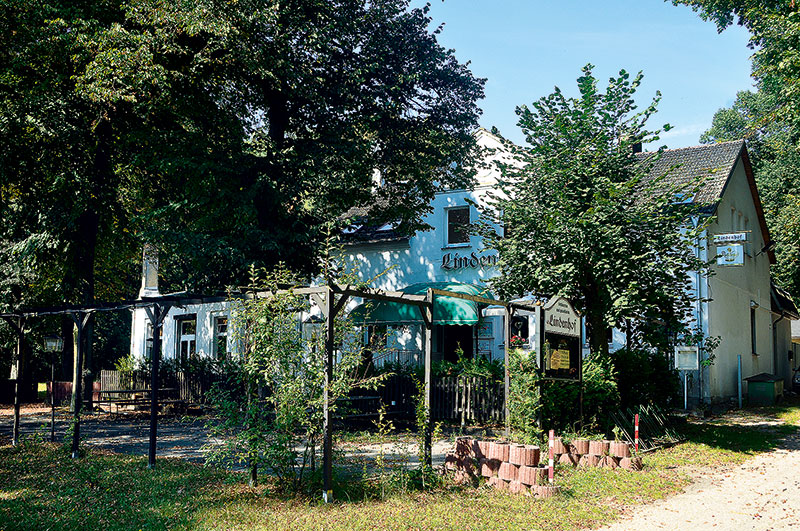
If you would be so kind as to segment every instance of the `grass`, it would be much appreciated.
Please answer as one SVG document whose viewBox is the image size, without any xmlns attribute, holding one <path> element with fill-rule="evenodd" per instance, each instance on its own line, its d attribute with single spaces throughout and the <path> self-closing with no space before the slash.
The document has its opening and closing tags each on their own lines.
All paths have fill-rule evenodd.
<svg viewBox="0 0 800 531">
<path fill-rule="evenodd" d="M 689 482 L 689 467 L 709 467 L 738 464 L 754 454 L 774 447 L 782 436 L 795 428 L 783 425 L 769 427 L 756 419 L 746 426 L 723 420 L 689 424 L 685 429 L 686 443 L 645 456 L 645 471 L 639 472 L 562 468 L 556 476 L 565 493 L 547 501 L 499 493 L 485 487 L 476 489 L 448 486 L 429 492 L 395 492 L 382 501 L 364 493 L 364 483 L 335 493 L 340 502 L 327 506 L 319 504 L 316 496 L 288 498 L 279 494 L 269 485 L 249 489 L 242 474 L 214 470 L 175 459 L 159 459 L 156 470 L 147 470 L 146 458 L 93 451 L 74 462 L 63 448 L 33 441 L 18 448 L 0 447 L 0 530 L 35 529 L 294 529 L 356 530 L 361 529 L 459 529 L 482 530 L 509 529 L 569 529 L 598 526 L 614 520 L 625 506 L 657 500 L 680 490 Z M 792 417 L 800 413 L 800 407 L 770 414 Z"/>
</svg>

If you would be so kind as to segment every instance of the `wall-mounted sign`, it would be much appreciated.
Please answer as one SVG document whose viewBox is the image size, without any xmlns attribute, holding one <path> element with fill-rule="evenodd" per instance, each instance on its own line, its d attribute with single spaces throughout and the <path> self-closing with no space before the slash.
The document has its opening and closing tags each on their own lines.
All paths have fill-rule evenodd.
<svg viewBox="0 0 800 531">
<path fill-rule="evenodd" d="M 544 307 L 544 331 L 547 333 L 552 333 L 574 337 L 579 337 L 581 332 L 580 327 L 580 317 L 569 302 L 565 298 L 557 297 L 550 300 Z"/>
<path fill-rule="evenodd" d="M 683 346 L 675 346 L 675 368 L 678 370 L 699 370 L 699 351 L 697 346 Z"/>
<path fill-rule="evenodd" d="M 468 255 L 462 255 L 458 253 L 447 253 L 442 256 L 441 268 L 445 270 L 457 270 L 470 268 L 477 269 L 489 266 L 497 266 L 498 254 L 480 254 L 473 252 Z"/>
<path fill-rule="evenodd" d="M 717 244 L 721 243 L 742 242 L 747 241 L 748 237 L 748 232 L 738 232 L 734 233 L 717 234 L 713 235 L 713 243 Z"/>
<path fill-rule="evenodd" d="M 742 244 L 728 244 L 730 245 L 718 246 L 717 249 L 717 265 L 724 266 L 740 266 L 744 265 L 744 250 Z"/>
</svg>

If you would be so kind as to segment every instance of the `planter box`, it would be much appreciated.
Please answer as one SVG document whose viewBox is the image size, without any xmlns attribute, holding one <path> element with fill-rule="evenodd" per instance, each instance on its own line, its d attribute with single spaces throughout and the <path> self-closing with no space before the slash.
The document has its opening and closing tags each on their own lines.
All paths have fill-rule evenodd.
<svg viewBox="0 0 800 531">
<path fill-rule="evenodd" d="M 554 439 L 554 446 L 553 446 L 555 454 L 564 454 L 568 453 L 568 449 L 559 436 Z"/>
<path fill-rule="evenodd" d="M 520 445 L 514 444 L 510 446 L 509 457 L 509 462 L 516 465 L 523 465 L 527 464 L 525 458 L 525 445 Z"/>
<path fill-rule="evenodd" d="M 573 466 L 577 465 L 579 458 L 580 457 L 574 454 L 566 453 L 561 455 L 557 462 L 560 464 L 564 464 Z"/>
<path fill-rule="evenodd" d="M 627 470 L 632 470 L 637 471 L 642 470 L 642 460 L 639 456 L 634 458 L 624 458 L 620 459 L 620 467 Z"/>
<path fill-rule="evenodd" d="M 508 461 L 510 452 L 510 444 L 506 442 L 494 442 L 493 445 L 492 458 L 497 459 L 501 461 Z"/>
<path fill-rule="evenodd" d="M 583 456 L 580 461 L 578 466 L 583 467 L 597 467 L 600 460 L 600 456 L 588 454 Z"/>
<path fill-rule="evenodd" d="M 600 459 L 598 466 L 607 468 L 614 469 L 618 468 L 619 464 L 619 458 L 612 456 L 605 456 Z"/>
<path fill-rule="evenodd" d="M 526 466 L 531 466 L 535 467 L 539 464 L 541 455 L 540 448 L 534 445 L 526 445 L 524 452 L 524 461 L 522 464 Z"/>
<path fill-rule="evenodd" d="M 486 477 L 491 477 L 496 476 L 500 467 L 501 463 L 500 461 L 492 459 L 481 459 L 479 462 L 481 476 Z"/>
</svg>

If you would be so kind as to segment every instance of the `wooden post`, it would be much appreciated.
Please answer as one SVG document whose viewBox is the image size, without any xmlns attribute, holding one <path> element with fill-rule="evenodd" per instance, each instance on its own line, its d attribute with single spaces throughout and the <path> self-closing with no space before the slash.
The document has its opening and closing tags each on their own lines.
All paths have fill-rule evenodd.
<svg viewBox="0 0 800 531">
<path fill-rule="evenodd" d="M 24 342 L 24 334 L 25 316 L 20 316 L 15 320 L 10 317 L 4 318 L 9 325 L 13 328 L 17 338 L 17 342 L 14 363 L 12 367 L 13 376 L 15 381 L 14 410 L 13 417 L 12 445 L 16 447 L 19 443 L 20 427 L 20 411 L 23 375 L 25 368 L 26 354 Z"/>
<path fill-rule="evenodd" d="M 50 391 L 51 405 L 51 442 L 55 443 L 55 405 L 54 401 L 55 397 L 55 358 L 51 362 L 51 387 Z M 54 356 L 56 354 L 50 354 Z"/>
<path fill-rule="evenodd" d="M 505 436 L 510 437 L 510 417 L 508 403 L 509 405 L 509 390 L 510 386 L 509 363 L 510 338 L 511 330 L 511 318 L 513 314 L 513 310 L 509 306 L 505 306 L 505 316 L 504 347 L 504 408 L 505 430 Z"/>
<path fill-rule="evenodd" d="M 330 393 L 333 379 L 334 345 L 334 303 L 332 291 L 329 287 L 325 294 L 325 299 L 321 308 L 325 318 L 326 331 L 325 340 L 325 365 L 323 415 L 323 501 L 330 504 L 333 500 L 332 483 L 332 430 L 330 402 L 331 398 Z"/>
<path fill-rule="evenodd" d="M 77 353 L 75 359 L 73 371 L 73 387 L 72 391 L 74 407 L 73 412 L 73 423 L 72 458 L 76 460 L 79 456 L 80 432 L 80 413 L 83 401 L 82 390 L 83 377 L 82 372 L 84 344 L 85 328 L 92 316 L 92 312 L 79 312 L 70 314 L 77 328 Z"/>
<path fill-rule="evenodd" d="M 425 329 L 423 340 L 423 346 L 425 355 L 424 362 L 425 394 L 424 398 L 425 414 L 424 439 L 423 443 L 424 457 L 424 465 L 430 467 L 432 463 L 431 400 L 432 352 L 433 310 L 434 295 L 429 287 L 426 293 L 426 305 L 420 308 L 422 312 Z"/>
<path fill-rule="evenodd" d="M 171 306 L 170 304 L 162 304 L 154 303 L 152 308 L 145 307 L 146 313 L 151 322 L 153 333 L 153 345 L 151 353 L 151 400 L 150 423 L 148 457 L 148 469 L 154 469 L 156 461 L 157 431 L 158 412 L 159 406 L 158 398 L 159 390 L 159 370 L 162 344 L 161 335 L 164 320 Z"/>
</svg>

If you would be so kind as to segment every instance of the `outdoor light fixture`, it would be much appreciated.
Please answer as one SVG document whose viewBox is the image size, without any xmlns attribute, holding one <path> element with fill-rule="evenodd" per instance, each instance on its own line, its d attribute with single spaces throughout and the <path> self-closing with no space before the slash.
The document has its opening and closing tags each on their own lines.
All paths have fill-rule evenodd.
<svg viewBox="0 0 800 531">
<path fill-rule="evenodd" d="M 51 364 L 50 398 L 51 404 L 51 442 L 55 442 L 55 364 L 56 358 L 55 353 L 61 352 L 63 349 L 63 338 L 57 335 L 48 335 L 44 337 L 44 348 L 45 352 L 52 353 Z"/>
<path fill-rule="evenodd" d="M 47 352 L 58 352 L 63 350 L 63 340 L 60 336 L 54 335 L 49 335 L 44 337 L 44 350 Z"/>
<path fill-rule="evenodd" d="M 769 241 L 771 242 L 766 242 L 765 246 L 755 255 L 757 256 L 766 252 L 770 252 L 774 251 L 776 247 L 776 243 L 773 241 Z"/>
</svg>

